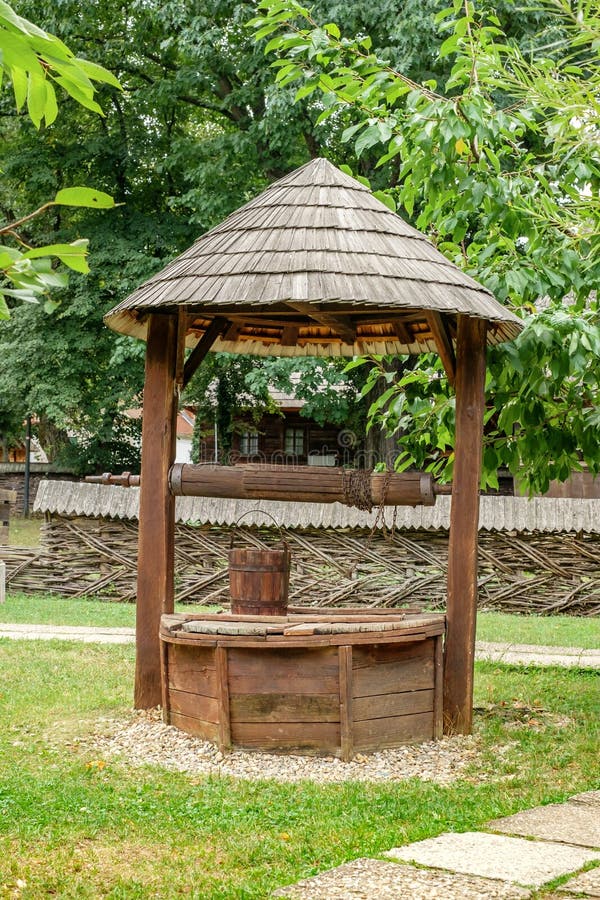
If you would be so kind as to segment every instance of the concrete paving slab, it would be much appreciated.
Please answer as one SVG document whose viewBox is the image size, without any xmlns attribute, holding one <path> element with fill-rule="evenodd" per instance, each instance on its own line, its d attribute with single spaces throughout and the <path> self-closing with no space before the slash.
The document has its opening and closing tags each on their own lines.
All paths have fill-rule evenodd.
<svg viewBox="0 0 600 900">
<path fill-rule="evenodd" d="M 600 811 L 593 803 L 574 803 L 552 804 L 525 810 L 514 815 L 487 822 L 486 827 L 494 831 L 537 838 L 600 849 Z"/>
<path fill-rule="evenodd" d="M 569 803 L 576 803 L 589 804 L 595 806 L 598 810 L 600 816 L 600 790 L 592 790 L 586 792 L 580 793 L 569 798 Z"/>
<path fill-rule="evenodd" d="M 135 642 L 135 629 L 122 627 L 65 626 L 30 624 L 0 623 L 0 637 L 23 640 L 54 640 L 54 639 L 86 642 L 123 644 Z"/>
<path fill-rule="evenodd" d="M 548 882 L 579 869 L 589 862 L 600 860 L 599 852 L 557 842 L 533 841 L 518 837 L 480 833 L 446 833 L 437 837 L 390 850 L 385 855 L 404 862 L 411 862 L 461 873 L 518 883 L 526 886 L 539 887 Z"/>
<path fill-rule="evenodd" d="M 481 878 L 423 869 L 376 859 L 359 859 L 274 892 L 273 897 L 287 897 L 296 900 L 441 900 L 527 900 L 532 892 L 519 886 Z"/>
<path fill-rule="evenodd" d="M 600 898 L 600 868 L 596 868 L 579 875 L 559 887 L 556 892 L 563 894 L 569 894 L 582 895 L 592 898 Z"/>
<path fill-rule="evenodd" d="M 518 644 L 503 642 L 492 642 L 476 641 L 476 659 L 509 664 L 526 665 L 552 665 L 564 667 L 595 668 L 600 668 L 600 649 L 583 650 L 583 648 Z"/>
</svg>

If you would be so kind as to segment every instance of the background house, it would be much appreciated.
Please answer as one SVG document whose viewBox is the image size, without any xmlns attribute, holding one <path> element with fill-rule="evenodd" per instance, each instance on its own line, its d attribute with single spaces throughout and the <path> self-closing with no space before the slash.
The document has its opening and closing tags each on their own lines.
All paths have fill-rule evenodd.
<svg viewBox="0 0 600 900">
<path fill-rule="evenodd" d="M 256 422 L 250 414 L 242 414 L 235 419 L 231 439 L 230 462 L 293 463 L 303 465 L 319 465 L 332 466 L 353 462 L 355 451 L 355 436 L 338 425 L 328 424 L 322 425 L 300 413 L 306 402 L 282 391 L 272 389 L 268 392 L 278 412 L 266 413 Z M 219 455 L 219 435 L 215 433 L 214 427 L 207 423 L 203 436 L 199 442 L 199 461 L 210 461 Z M 215 435 L 217 443 L 217 454 L 215 454 Z"/>
</svg>

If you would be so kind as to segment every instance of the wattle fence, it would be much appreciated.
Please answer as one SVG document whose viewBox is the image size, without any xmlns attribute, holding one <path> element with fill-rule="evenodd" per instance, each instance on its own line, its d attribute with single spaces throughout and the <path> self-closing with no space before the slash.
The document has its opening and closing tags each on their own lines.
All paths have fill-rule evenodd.
<svg viewBox="0 0 600 900">
<path fill-rule="evenodd" d="M 290 601 L 311 606 L 361 604 L 384 607 L 418 604 L 432 608 L 444 608 L 450 498 L 441 496 L 434 507 L 403 508 L 386 510 L 384 523 L 376 515 L 338 505 L 176 498 L 176 599 L 209 604 L 228 603 L 227 552 L 233 532 L 238 545 L 273 546 L 283 535 L 292 552 Z M 479 589 L 481 607 L 513 612 L 585 615 L 600 615 L 600 500 L 585 500 L 483 496 L 480 511 Z M 137 541 L 138 490 L 46 480 L 40 484 L 35 509 L 45 515 L 40 549 L 0 547 L 0 558 L 6 562 L 8 591 L 53 592 L 70 596 L 95 596 L 123 602 L 135 600 Z M 282 528 L 275 529 L 271 515 Z"/>
</svg>

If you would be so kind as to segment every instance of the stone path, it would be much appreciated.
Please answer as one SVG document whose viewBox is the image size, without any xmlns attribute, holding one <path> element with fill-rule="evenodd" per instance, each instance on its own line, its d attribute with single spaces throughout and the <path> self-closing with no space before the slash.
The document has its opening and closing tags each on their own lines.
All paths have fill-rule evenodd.
<svg viewBox="0 0 600 900">
<path fill-rule="evenodd" d="M 64 640 L 115 644 L 134 643 L 135 639 L 135 630 L 131 628 L 121 628 L 81 626 L 65 626 L 30 624 L 16 624 L 0 623 L 0 638 L 23 639 Z"/>
<path fill-rule="evenodd" d="M 563 667 L 594 668 L 600 669 L 600 648 L 588 650 L 578 648 L 487 642 L 476 642 L 476 659 L 515 664 L 554 665 Z M 135 629 L 125 627 L 120 628 L 81 626 L 64 626 L 0 623 L 0 638 L 77 640 L 87 642 L 110 643 L 133 643 L 135 639 Z"/>
<path fill-rule="evenodd" d="M 359 859 L 274 892 L 273 897 L 287 897 L 293 900 L 393 900 L 473 900 L 481 898 L 567 900 L 571 897 L 600 898 L 600 791 L 591 791 L 571 797 L 568 802 L 535 808 L 487 823 L 483 831 L 467 833 L 448 833 L 387 851 L 384 855 L 395 862 L 378 859 Z"/>
<path fill-rule="evenodd" d="M 531 645 L 523 645 L 508 643 L 494 643 L 479 641 L 476 645 L 476 659 L 515 664 L 552 665 L 569 667 L 590 668 L 600 668 L 600 648 L 586 650 L 574 647 L 566 647 Z"/>
</svg>

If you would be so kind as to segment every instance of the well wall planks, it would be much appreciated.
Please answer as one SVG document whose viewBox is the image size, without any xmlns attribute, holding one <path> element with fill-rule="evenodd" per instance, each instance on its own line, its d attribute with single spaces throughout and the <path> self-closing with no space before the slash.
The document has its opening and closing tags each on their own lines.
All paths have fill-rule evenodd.
<svg viewBox="0 0 600 900">
<path fill-rule="evenodd" d="M 292 694 L 267 693 L 263 694 L 232 694 L 230 699 L 231 719 L 232 723 L 269 722 L 331 722 L 335 723 L 339 721 L 339 698 L 337 693 L 312 695 L 308 694 Z"/>
<path fill-rule="evenodd" d="M 388 718 L 420 713 L 431 713 L 433 709 L 433 689 L 414 690 L 401 693 L 377 695 L 353 699 L 353 710 L 354 722 L 366 721 L 371 719 Z"/>
<path fill-rule="evenodd" d="M 195 718 L 212 723 L 218 724 L 219 720 L 218 702 L 215 698 L 193 693 L 171 689 L 170 694 L 170 708 L 171 714 L 176 713 Z"/>
<path fill-rule="evenodd" d="M 432 719 L 431 712 L 362 721 L 354 723 L 354 732 L 355 750 L 375 750 L 398 746 L 403 743 L 408 743 L 431 740 L 433 736 Z"/>
</svg>

